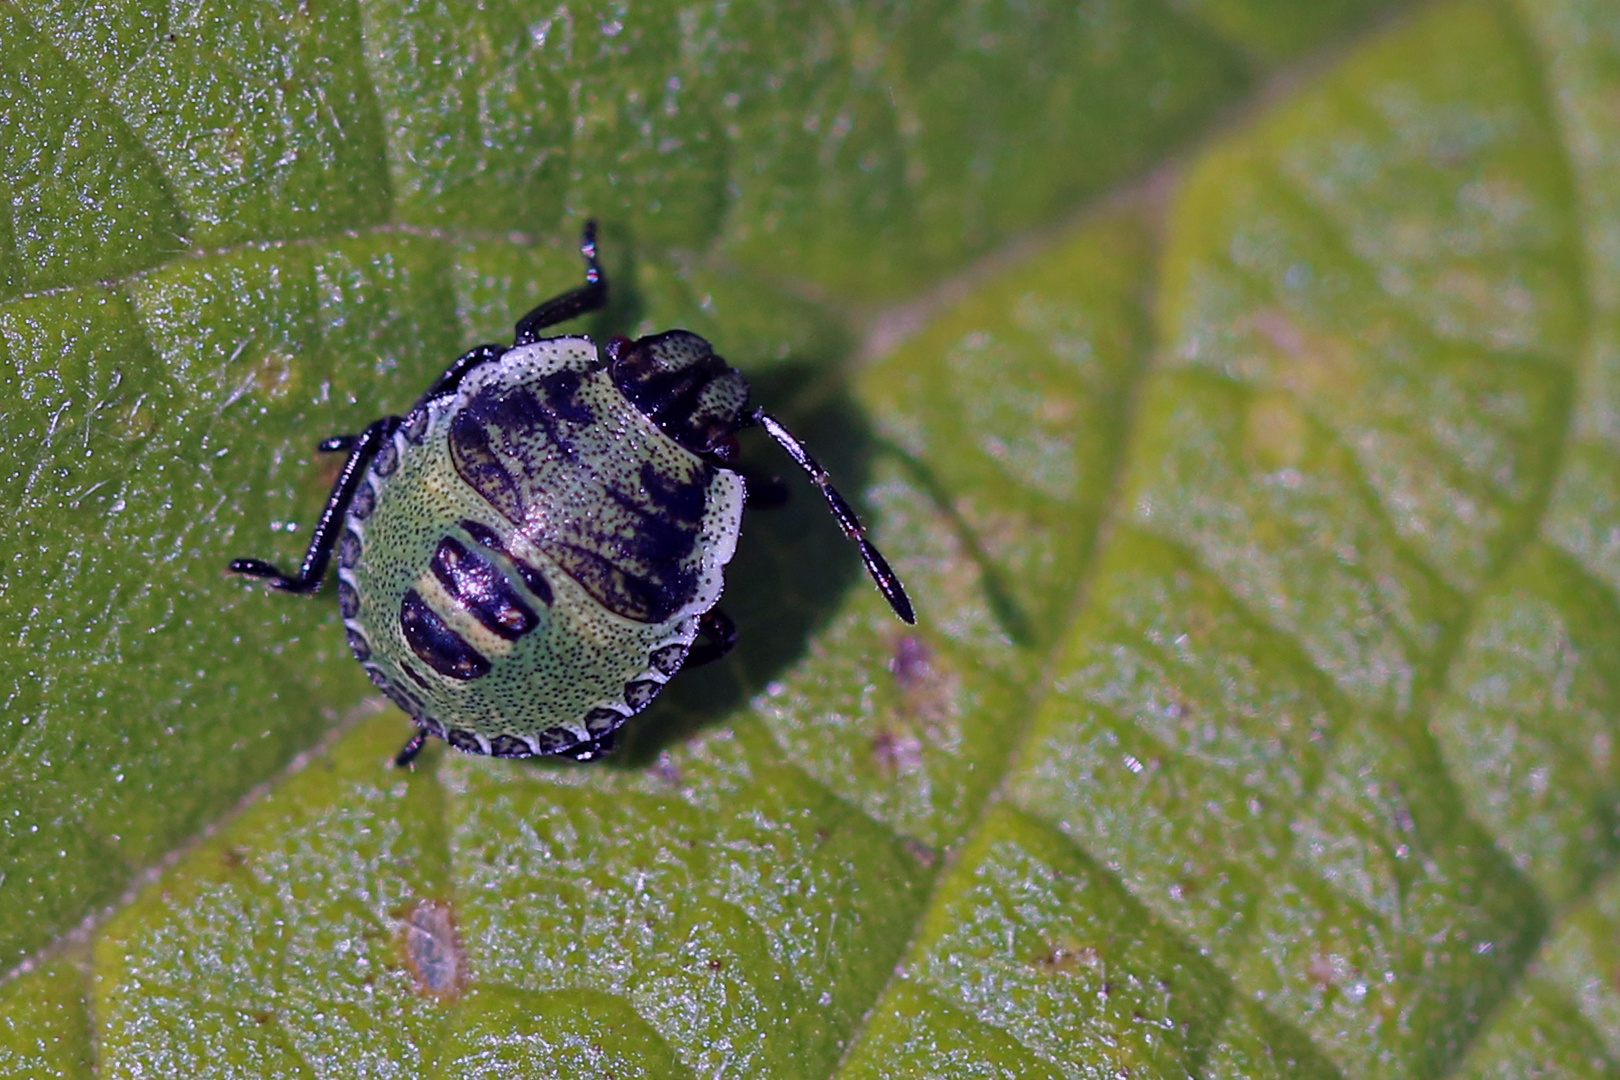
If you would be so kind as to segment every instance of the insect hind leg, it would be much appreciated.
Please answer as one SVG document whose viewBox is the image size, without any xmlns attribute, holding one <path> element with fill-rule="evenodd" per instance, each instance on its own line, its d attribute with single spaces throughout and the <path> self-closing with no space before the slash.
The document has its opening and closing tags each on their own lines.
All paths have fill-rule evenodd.
<svg viewBox="0 0 1620 1080">
<path fill-rule="evenodd" d="M 699 617 L 698 633 L 708 640 L 694 645 L 689 649 L 684 667 L 697 667 L 718 661 L 728 655 L 735 647 L 739 638 L 738 630 L 733 620 L 721 610 L 714 608 Z"/>
<path fill-rule="evenodd" d="M 405 768 L 412 767 L 415 760 L 425 746 L 428 736 L 426 731 L 419 729 L 404 746 L 394 759 L 393 764 L 395 768 Z"/>
<path fill-rule="evenodd" d="M 552 755 L 580 762 L 586 762 L 600 759 L 613 751 L 617 744 L 618 730 L 606 732 L 593 738 L 573 745 Z"/>
</svg>

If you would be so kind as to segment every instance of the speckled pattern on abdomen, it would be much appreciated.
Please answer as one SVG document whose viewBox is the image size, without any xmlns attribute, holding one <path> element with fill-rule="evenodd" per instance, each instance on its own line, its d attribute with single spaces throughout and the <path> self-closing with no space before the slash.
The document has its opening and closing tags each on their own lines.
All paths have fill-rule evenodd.
<svg viewBox="0 0 1620 1080">
<path fill-rule="evenodd" d="M 489 389 L 476 370 L 453 398 L 432 404 L 425 426 L 417 416 L 393 436 L 391 452 L 379 454 L 367 478 L 372 498 L 357 498 L 340 551 L 339 577 L 351 641 L 372 679 L 429 730 L 464 750 L 513 756 L 553 753 L 610 731 L 647 704 L 675 671 L 696 633 L 697 617 L 717 602 L 740 523 L 744 490 L 741 478 L 726 469 L 711 469 L 666 436 L 628 402 L 611 409 L 615 387 L 596 363 L 594 345 L 584 338 L 558 338 L 510 351 L 497 370 L 504 385 L 533 385 L 557 370 L 582 370 L 581 396 L 598 405 L 612 429 L 594 440 L 575 480 L 619 476 L 652 460 L 708 472 L 706 502 L 693 553 L 691 598 L 658 622 L 638 622 L 615 612 L 565 570 L 458 473 L 451 459 L 449 425 L 472 397 Z M 539 619 L 533 629 L 510 641 L 483 627 L 448 596 L 430 568 L 435 552 L 447 534 L 492 563 Z M 411 589 L 463 639 L 490 661 L 487 675 L 460 681 L 436 672 L 414 652 L 400 623 L 402 601 Z M 559 506 L 590 514 L 596 509 L 580 490 L 537 492 L 554 524 Z M 541 572 L 551 593 L 550 604 L 524 581 L 517 560 Z M 506 551 L 490 551 L 461 521 L 475 522 L 499 537 Z M 575 535 L 611 533 L 600 524 Z"/>
</svg>

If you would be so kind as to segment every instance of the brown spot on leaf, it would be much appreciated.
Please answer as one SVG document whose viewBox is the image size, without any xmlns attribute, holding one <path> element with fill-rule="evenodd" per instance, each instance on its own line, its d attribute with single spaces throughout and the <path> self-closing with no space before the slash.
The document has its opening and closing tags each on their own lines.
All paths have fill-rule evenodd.
<svg viewBox="0 0 1620 1080">
<path fill-rule="evenodd" d="M 902 843 L 904 849 L 925 868 L 931 868 L 937 860 L 938 854 L 932 847 L 913 838 L 905 838 Z"/>
<path fill-rule="evenodd" d="M 946 733 L 953 715 L 953 706 L 959 696 L 959 678 L 936 655 L 923 639 L 916 635 L 904 634 L 896 639 L 889 666 L 901 695 L 900 712 L 906 718 L 920 722 L 924 737 L 931 745 L 949 737 Z"/>
<path fill-rule="evenodd" d="M 1101 952 L 1095 947 L 1068 942 L 1056 944 L 1034 962 L 1037 967 L 1053 973 L 1073 973 L 1083 969 L 1098 968 L 1103 963 Z"/>
<path fill-rule="evenodd" d="M 922 746 L 920 741 L 907 730 L 883 729 L 873 736 L 871 744 L 873 759 L 880 773 L 889 778 L 914 772 L 922 767 Z"/>
<path fill-rule="evenodd" d="M 1309 445 L 1309 426 L 1306 416 L 1293 397 L 1282 393 L 1273 393 L 1260 396 L 1250 403 L 1245 416 L 1244 447 L 1264 468 L 1273 470 L 1297 468 L 1303 461 Z"/>
<path fill-rule="evenodd" d="M 672 787 L 679 787 L 682 780 L 682 774 L 680 768 L 675 763 L 671 755 L 666 751 L 660 753 L 658 758 L 652 769 L 653 775 Z"/>
<path fill-rule="evenodd" d="M 717 972 L 724 970 L 725 964 L 723 960 L 717 957 L 708 959 L 707 965 L 710 971 Z"/>
<path fill-rule="evenodd" d="M 930 662 L 932 655 L 925 642 L 913 635 L 906 634 L 897 639 L 889 667 L 902 691 L 911 691 L 932 678 L 933 672 Z"/>
<path fill-rule="evenodd" d="M 1333 958 L 1327 955 L 1319 953 L 1312 958 L 1307 967 L 1307 974 L 1311 982 L 1326 989 L 1336 983 L 1338 978 L 1337 966 Z"/>
<path fill-rule="evenodd" d="M 288 395 L 296 364 L 292 354 L 272 348 L 264 354 L 254 366 L 251 377 L 258 391 L 266 398 L 278 399 Z"/>
<path fill-rule="evenodd" d="M 1297 358 L 1305 352 L 1306 344 L 1304 335 L 1284 311 L 1272 308 L 1258 310 L 1248 318 L 1250 325 L 1266 337 L 1274 347 L 1291 358 Z"/>
<path fill-rule="evenodd" d="M 441 901 L 421 900 L 411 909 L 404 922 L 403 941 L 406 962 L 419 991 L 432 997 L 451 998 L 460 996 L 465 979 L 466 957 L 456 928 L 451 904 Z"/>
</svg>

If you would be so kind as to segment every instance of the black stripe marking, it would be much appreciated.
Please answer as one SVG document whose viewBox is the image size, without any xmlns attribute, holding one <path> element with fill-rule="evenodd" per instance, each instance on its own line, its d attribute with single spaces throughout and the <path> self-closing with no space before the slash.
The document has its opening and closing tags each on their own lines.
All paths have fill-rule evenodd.
<svg viewBox="0 0 1620 1080">
<path fill-rule="evenodd" d="M 543 604 L 550 606 L 553 602 L 553 594 L 550 586 L 543 574 L 539 569 L 515 557 L 509 556 L 519 575 L 529 589 Z"/>
<path fill-rule="evenodd" d="M 628 619 L 646 623 L 664 622 L 695 596 L 699 582 L 693 569 L 674 561 L 661 563 L 655 576 L 642 576 L 627 572 L 615 558 L 578 545 L 549 542 L 545 549 L 547 554 L 595 598 L 611 611 Z"/>
<path fill-rule="evenodd" d="M 467 409 L 457 414 L 451 422 L 449 436 L 452 460 L 457 473 L 495 509 L 515 526 L 523 522 L 523 500 L 517 481 L 496 454 L 491 444 L 488 419 L 482 410 Z M 486 390 L 480 394 L 479 402 L 490 395 Z"/>
<path fill-rule="evenodd" d="M 534 629 L 539 623 L 538 616 L 522 599 L 506 578 L 493 564 L 452 537 L 448 536 L 441 539 L 431 562 L 431 568 L 450 596 L 487 628 L 506 640 L 517 640 Z"/>
<path fill-rule="evenodd" d="M 446 741 L 452 746 L 464 752 L 474 754 L 481 754 L 486 753 L 475 735 L 466 731 L 451 728 L 446 730 Z"/>
<path fill-rule="evenodd" d="M 490 662 L 446 624 L 426 603 L 418 592 L 413 589 L 405 593 L 400 612 L 401 629 L 412 651 L 435 671 L 447 677 L 461 681 L 470 681 L 488 674 L 491 667 Z"/>
<path fill-rule="evenodd" d="M 474 541 L 488 550 L 503 556 L 510 561 L 521 579 L 535 597 L 549 607 L 553 602 L 553 593 L 541 570 L 514 556 L 494 530 L 472 519 L 463 519 L 459 525 Z"/>
<path fill-rule="evenodd" d="M 668 676 L 673 676 L 680 671 L 686 659 L 688 652 L 688 646 L 680 644 L 673 644 L 654 650 L 650 655 L 649 659 L 652 667 Z"/>
<path fill-rule="evenodd" d="M 496 531 L 472 519 L 462 519 L 459 526 L 477 543 L 492 551 L 503 554 L 509 554 L 502 539 Z"/>
<path fill-rule="evenodd" d="M 663 688 L 663 684 L 653 680 L 637 680 L 626 684 L 624 692 L 626 702 L 633 712 L 639 712 L 652 702 Z"/>
<path fill-rule="evenodd" d="M 494 757 L 509 758 L 528 758 L 534 756 L 534 752 L 527 742 L 516 736 L 508 734 L 495 735 L 490 739 L 491 753 Z"/>
<path fill-rule="evenodd" d="M 408 678 L 422 688 L 431 691 L 432 687 L 424 675 L 407 663 L 401 663 L 400 667 Z"/>
<path fill-rule="evenodd" d="M 581 741 L 577 735 L 567 728 L 560 726 L 554 726 L 541 732 L 539 739 L 541 752 L 545 754 L 560 754 Z"/>
<path fill-rule="evenodd" d="M 623 725 L 627 718 L 624 714 L 614 709 L 603 707 L 593 709 L 585 715 L 584 720 L 588 732 L 594 737 L 599 737 L 612 731 Z"/>
</svg>

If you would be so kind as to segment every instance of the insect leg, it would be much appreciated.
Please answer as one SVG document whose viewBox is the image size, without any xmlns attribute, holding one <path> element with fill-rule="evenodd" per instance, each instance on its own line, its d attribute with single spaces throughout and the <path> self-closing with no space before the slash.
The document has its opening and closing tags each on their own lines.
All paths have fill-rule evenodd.
<svg viewBox="0 0 1620 1080">
<path fill-rule="evenodd" d="M 699 617 L 698 631 L 708 641 L 694 645 L 689 651 L 685 663 L 686 667 L 697 667 L 720 660 L 731 652 L 736 644 L 739 636 L 734 621 L 719 609 L 711 609 Z"/>
<path fill-rule="evenodd" d="M 581 762 L 586 762 L 599 759 L 611 752 L 617 746 L 617 730 L 607 732 L 592 739 L 580 742 L 551 756 L 565 758 Z"/>
<path fill-rule="evenodd" d="M 476 347 L 461 356 L 441 375 L 435 381 L 418 401 L 423 403 L 454 392 L 468 373 L 484 363 L 497 359 L 507 351 L 502 345 L 484 344 Z"/>
<path fill-rule="evenodd" d="M 830 476 L 814 459 L 799 440 L 773 417 L 757 409 L 749 419 L 764 427 L 766 431 L 806 473 L 821 491 L 846 537 L 857 544 L 869 574 L 898 617 L 907 624 L 915 624 L 915 613 L 899 579 L 877 548 L 865 538 L 865 530 L 854 511 L 832 484 Z"/>
<path fill-rule="evenodd" d="M 427 733 L 419 729 L 404 746 L 394 759 L 394 767 L 399 768 L 410 767 L 425 745 L 427 738 Z"/>
<path fill-rule="evenodd" d="M 235 559 L 230 564 L 230 570 L 251 577 L 266 578 L 274 589 L 296 593 L 313 593 L 319 588 L 341 529 L 343 518 L 362 480 L 366 467 L 385 440 L 391 437 L 401 422 L 400 418 L 389 416 L 374 422 L 358 437 L 341 436 L 327 440 L 323 447 L 340 439 L 353 441 L 347 444 L 349 454 L 317 523 L 300 569 L 296 576 L 288 576 L 267 561 L 251 558 Z"/>
<path fill-rule="evenodd" d="M 544 302 L 522 317 L 515 326 L 514 346 L 526 345 L 540 339 L 540 331 L 546 328 L 601 308 L 607 303 L 608 285 L 597 255 L 595 221 L 588 221 L 584 227 L 580 249 L 586 263 L 586 285 Z"/>
</svg>

